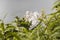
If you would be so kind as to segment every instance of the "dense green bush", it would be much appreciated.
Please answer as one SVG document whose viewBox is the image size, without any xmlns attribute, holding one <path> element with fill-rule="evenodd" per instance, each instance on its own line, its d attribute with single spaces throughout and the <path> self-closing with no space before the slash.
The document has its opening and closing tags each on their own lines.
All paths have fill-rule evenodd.
<svg viewBox="0 0 60 40">
<path fill-rule="evenodd" d="M 40 21 L 38 25 L 36 25 L 36 27 L 34 29 L 30 30 L 29 29 L 32 22 L 26 21 L 26 19 L 24 18 L 19 18 L 17 15 L 16 20 L 13 21 L 13 22 L 6 24 L 5 25 L 4 21 L 0 20 L 0 40 L 60 40 L 60 1 L 57 1 L 54 5 L 53 9 L 56 9 L 56 12 L 46 15 L 43 13 L 43 12 L 42 10 L 42 14 L 40 18 L 37 19 Z M 44 24 L 44 25 L 43 26 L 43 24 Z"/>
</svg>

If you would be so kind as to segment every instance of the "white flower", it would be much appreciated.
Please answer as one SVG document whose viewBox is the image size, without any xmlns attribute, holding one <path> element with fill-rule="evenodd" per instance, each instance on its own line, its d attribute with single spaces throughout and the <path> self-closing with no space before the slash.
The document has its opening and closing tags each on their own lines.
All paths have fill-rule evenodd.
<svg viewBox="0 0 60 40">
<path fill-rule="evenodd" d="M 30 26 L 29 30 L 33 29 L 39 22 L 38 20 L 39 16 L 39 13 L 37 12 L 32 12 L 26 11 L 26 20 L 30 21 L 28 22 L 32 21 L 32 25 Z"/>
</svg>

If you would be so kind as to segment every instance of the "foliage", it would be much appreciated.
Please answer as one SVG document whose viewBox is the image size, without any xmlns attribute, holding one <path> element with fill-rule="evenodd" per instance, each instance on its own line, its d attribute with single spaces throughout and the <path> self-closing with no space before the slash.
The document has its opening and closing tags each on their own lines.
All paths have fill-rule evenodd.
<svg viewBox="0 0 60 40">
<path fill-rule="evenodd" d="M 43 11 L 42 11 L 42 14 L 41 17 L 38 18 L 39 22 L 38 25 L 36 25 L 36 27 L 33 29 L 32 30 L 29 30 L 30 26 L 32 22 L 26 21 L 26 19 L 25 18 L 19 18 L 17 15 L 16 18 L 13 22 L 7 24 L 5 24 L 4 21 L 0 20 L 0 40 L 60 40 L 60 10 L 59 9 L 60 8 L 60 1 L 58 1 L 55 3 L 56 5 L 54 5 L 54 7 L 53 7 L 54 9 L 56 8 L 57 9 L 56 12 L 47 15 L 45 15 L 45 13 L 43 13 Z M 56 4 L 57 3 L 57 4 Z"/>
</svg>

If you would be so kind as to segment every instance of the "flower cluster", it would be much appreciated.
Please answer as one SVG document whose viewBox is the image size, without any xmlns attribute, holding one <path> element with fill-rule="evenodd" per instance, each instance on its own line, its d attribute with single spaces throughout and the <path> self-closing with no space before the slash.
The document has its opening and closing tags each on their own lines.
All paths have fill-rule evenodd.
<svg viewBox="0 0 60 40">
<path fill-rule="evenodd" d="M 26 21 L 29 20 L 27 21 L 32 22 L 32 24 L 29 29 L 30 30 L 34 28 L 39 22 L 38 19 L 40 16 L 38 12 L 34 12 L 26 11 L 26 16 L 25 14 Z"/>
</svg>

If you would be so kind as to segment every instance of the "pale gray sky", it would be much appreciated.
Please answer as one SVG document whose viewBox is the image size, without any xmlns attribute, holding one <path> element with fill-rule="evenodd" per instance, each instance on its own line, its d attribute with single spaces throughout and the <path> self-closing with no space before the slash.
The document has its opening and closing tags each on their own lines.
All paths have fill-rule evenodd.
<svg viewBox="0 0 60 40">
<path fill-rule="evenodd" d="M 0 0 L 0 19 L 1 17 L 2 19 L 7 12 L 7 17 L 5 19 L 6 23 L 7 22 L 11 21 L 14 17 L 15 16 L 19 15 L 17 16 L 23 16 L 27 10 L 30 11 L 39 11 L 43 8 L 46 8 L 44 9 L 48 12 L 46 13 L 50 13 L 51 11 L 52 6 L 51 8 L 52 4 L 56 1 L 54 0 Z"/>
</svg>

